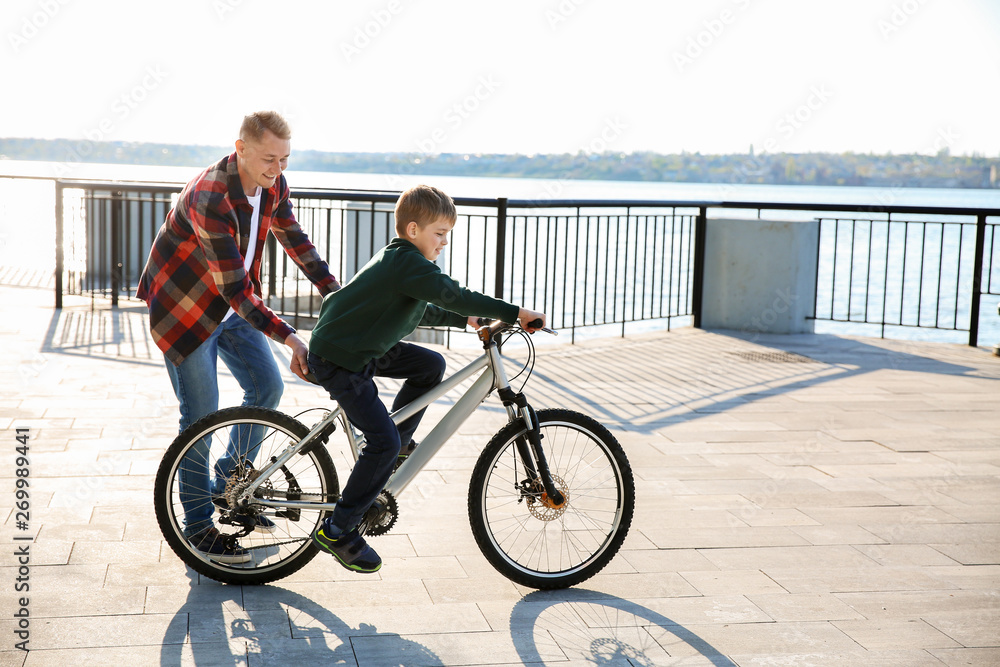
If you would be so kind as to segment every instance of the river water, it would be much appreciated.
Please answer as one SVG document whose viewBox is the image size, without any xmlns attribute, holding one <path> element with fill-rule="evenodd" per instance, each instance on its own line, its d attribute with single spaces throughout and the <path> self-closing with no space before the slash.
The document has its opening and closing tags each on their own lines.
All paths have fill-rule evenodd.
<svg viewBox="0 0 1000 667">
<path fill-rule="evenodd" d="M 434 184 L 453 196 L 539 200 L 564 199 L 591 199 L 689 201 L 776 202 L 812 204 L 835 204 L 939 206 L 1000 209 L 1000 190 L 881 187 L 833 187 L 829 186 L 627 182 L 623 181 L 577 181 L 566 179 L 539 179 L 337 173 L 331 172 L 298 172 L 291 170 L 285 173 L 293 189 L 323 188 L 398 191 L 419 182 Z M 199 172 L 199 168 L 85 164 L 65 164 L 0 160 L 0 175 L 15 178 L 0 178 L 0 268 L 21 267 L 42 272 L 54 264 L 54 197 L 51 177 L 110 180 L 184 183 Z M 986 296 L 981 302 L 980 344 L 1000 343 L 1000 317 L 997 313 L 998 297 Z M 896 328 L 887 334 L 893 337 L 965 342 L 965 333 Z M 817 331 L 878 336 L 878 328 L 817 321 Z M 790 219 L 813 219 L 814 213 L 768 211 L 767 217 Z M 1000 244 L 987 243 L 987 253 L 993 254 L 994 273 L 1000 274 Z M 725 210 L 724 217 L 756 216 L 756 211 Z M 944 257 L 941 263 L 945 265 L 954 258 Z M 994 285 L 1000 284 L 1000 275 L 996 275 Z"/>
</svg>

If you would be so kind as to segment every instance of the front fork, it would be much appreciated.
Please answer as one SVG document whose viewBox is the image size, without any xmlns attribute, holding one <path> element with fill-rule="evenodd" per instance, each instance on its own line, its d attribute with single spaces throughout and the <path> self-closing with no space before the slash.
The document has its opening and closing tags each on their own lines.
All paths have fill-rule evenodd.
<svg viewBox="0 0 1000 667">
<path fill-rule="evenodd" d="M 497 392 L 512 418 L 517 417 L 523 420 L 526 427 L 526 433 L 516 439 L 516 448 L 531 482 L 540 482 L 553 507 L 561 506 L 565 501 L 563 494 L 556 488 L 542 447 L 539 423 L 534 409 L 529 405 L 523 393 L 516 393 L 508 386 Z"/>
</svg>

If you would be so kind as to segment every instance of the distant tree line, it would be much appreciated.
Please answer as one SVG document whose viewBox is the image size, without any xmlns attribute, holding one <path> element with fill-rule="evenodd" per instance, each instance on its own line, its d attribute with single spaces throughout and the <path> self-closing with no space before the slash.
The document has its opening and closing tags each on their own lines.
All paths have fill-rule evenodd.
<svg viewBox="0 0 1000 667">
<path fill-rule="evenodd" d="M 295 149 L 292 163 L 295 170 L 364 173 L 619 180 L 636 181 L 727 183 L 976 188 L 1000 188 L 1000 159 L 981 156 L 953 156 L 945 149 L 934 155 L 911 154 L 809 153 L 753 153 L 752 147 L 748 154 L 711 155 L 698 153 L 662 154 L 652 152 L 552 154 L 384 153 L 340 153 Z M 85 162 L 167 166 L 204 167 L 232 149 L 227 147 L 57 139 L 0 138 L 0 159 L 52 161 L 59 163 Z"/>
</svg>

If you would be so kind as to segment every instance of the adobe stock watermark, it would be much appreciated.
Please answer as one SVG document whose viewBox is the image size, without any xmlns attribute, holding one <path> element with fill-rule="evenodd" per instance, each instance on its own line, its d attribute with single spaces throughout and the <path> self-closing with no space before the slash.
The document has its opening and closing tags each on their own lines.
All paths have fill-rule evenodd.
<svg viewBox="0 0 1000 667">
<path fill-rule="evenodd" d="M 91 127 L 83 132 L 84 138 L 69 149 L 66 159 L 54 166 L 57 178 L 63 176 L 71 169 L 71 165 L 83 162 L 93 151 L 98 142 L 110 140 L 120 125 L 139 109 L 155 90 L 159 88 L 169 75 L 158 64 L 146 67 L 137 83 L 127 88 L 112 101 L 108 114 Z"/>
<path fill-rule="evenodd" d="M 738 510 L 730 510 L 727 522 L 730 528 L 737 528 L 754 525 L 754 521 L 770 504 L 781 491 L 784 484 L 795 478 L 788 472 L 795 468 L 808 468 L 812 466 L 811 456 L 824 451 L 823 437 L 830 442 L 837 442 L 837 438 L 827 433 L 837 425 L 833 417 L 826 417 L 814 436 L 783 458 L 780 469 L 763 482 L 759 490 L 752 493 L 743 495 L 751 504 L 742 506 Z"/>
<path fill-rule="evenodd" d="M 944 150 L 949 150 L 959 141 L 960 135 L 949 125 L 944 128 L 937 128 L 933 139 L 924 150 L 917 151 L 918 154 L 928 153 L 934 156 Z M 870 212 L 885 212 L 886 208 L 895 204 L 900 196 L 904 191 L 904 186 L 895 184 L 880 189 L 875 198 L 878 203 L 863 210 Z"/>
<path fill-rule="evenodd" d="M 8 40 L 14 52 L 18 53 L 27 43 L 41 33 L 44 29 L 60 12 L 63 6 L 67 5 L 70 0 L 39 0 L 37 4 L 38 9 L 23 17 L 15 32 L 8 32 Z"/>
<path fill-rule="evenodd" d="M 134 462 L 131 457 L 135 450 L 131 448 L 137 443 L 144 443 L 157 433 L 157 427 L 163 418 L 172 416 L 177 407 L 175 402 L 161 398 L 153 402 L 150 409 L 144 414 L 137 425 L 118 436 L 104 439 L 107 445 L 113 440 L 123 445 L 127 443 L 128 448 L 111 450 L 108 456 L 89 463 L 81 470 L 72 489 L 64 489 L 67 495 L 62 498 L 61 502 L 69 504 L 82 504 L 93 503 L 107 489 L 109 478 L 131 474 L 130 469 Z"/>
<path fill-rule="evenodd" d="M 673 52 L 673 59 L 679 73 L 683 72 L 710 49 L 725 32 L 727 28 L 736 22 L 741 12 L 749 8 L 752 0 L 732 0 L 735 10 L 728 8 L 722 9 L 716 17 L 704 20 L 701 29 L 688 37 L 683 48 Z"/>
<path fill-rule="evenodd" d="M 437 152 L 437 148 L 448 140 L 450 134 L 458 130 L 503 84 L 490 75 L 480 77 L 474 90 L 450 107 L 443 115 L 444 126 L 437 126 L 424 138 L 415 140 L 416 146 L 421 153 L 426 154 Z"/>
<path fill-rule="evenodd" d="M 589 140 L 585 143 L 581 150 L 591 154 L 603 154 L 623 135 L 630 126 L 618 116 L 614 117 L 605 119 L 602 128 Z M 560 197 L 571 180 L 568 171 L 553 179 L 546 179 L 542 187 L 545 193 L 540 193 L 534 197 L 529 197 L 529 201 L 550 201 Z"/>
<path fill-rule="evenodd" d="M 732 194 L 737 185 L 749 182 L 752 177 L 769 167 L 770 154 L 778 152 L 782 147 L 781 140 L 789 140 L 810 122 L 816 115 L 836 94 L 824 83 L 811 86 L 803 102 L 783 114 L 775 123 L 775 133 L 767 137 L 763 143 L 763 151 L 755 156 L 748 156 L 737 169 L 732 181 L 720 185 L 720 197 L 725 198 Z"/>
<path fill-rule="evenodd" d="M 400 0 L 390 0 L 383 9 L 373 10 L 370 14 L 370 19 L 363 24 L 355 27 L 350 41 L 342 41 L 339 46 L 342 54 L 348 63 L 358 56 L 374 42 L 389 26 L 402 11 L 403 7 Z"/>
<path fill-rule="evenodd" d="M 562 24 L 568 21 L 576 12 L 578 8 L 586 2 L 586 0 L 560 0 L 556 6 L 545 11 L 545 18 L 549 25 L 550 29 L 555 30 Z"/>
<path fill-rule="evenodd" d="M 904 0 L 893 5 L 888 17 L 882 18 L 877 21 L 877 26 L 883 39 L 887 41 L 896 33 L 909 23 L 910 20 L 918 13 L 920 9 L 928 4 L 928 0 Z"/>
<path fill-rule="evenodd" d="M 220 21 L 226 19 L 228 14 L 232 13 L 234 11 L 244 3 L 244 0 L 213 0 L 212 7 Z"/>
<path fill-rule="evenodd" d="M 502 82 L 496 79 L 492 74 L 482 75 L 468 93 L 455 101 L 443 112 L 440 123 L 436 124 L 430 131 L 414 140 L 420 159 L 441 152 L 441 148 L 463 125 L 467 123 L 502 86 Z M 417 171 L 410 162 L 395 173 L 387 176 L 387 182 L 390 188 L 399 189 L 404 181 L 404 176 L 413 176 Z"/>
<path fill-rule="evenodd" d="M 789 288 L 775 290 L 775 296 L 770 305 L 753 318 L 740 329 L 741 332 L 752 334 L 749 342 L 756 342 L 762 334 L 770 332 L 773 325 L 793 307 L 798 302 L 799 296 Z"/>
<path fill-rule="evenodd" d="M 810 93 L 804 102 L 791 111 L 787 112 L 776 124 L 776 129 L 786 139 L 790 139 L 800 129 L 813 118 L 814 113 L 821 109 L 833 97 L 833 93 L 827 89 L 825 84 L 810 87 Z M 768 150 L 766 142 L 764 150 Z"/>
</svg>

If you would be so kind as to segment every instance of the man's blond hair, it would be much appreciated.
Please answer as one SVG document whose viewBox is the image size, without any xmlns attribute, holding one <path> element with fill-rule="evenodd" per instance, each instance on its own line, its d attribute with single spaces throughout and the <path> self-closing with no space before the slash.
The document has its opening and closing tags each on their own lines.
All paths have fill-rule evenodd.
<svg viewBox="0 0 1000 667">
<path fill-rule="evenodd" d="M 281 140 L 289 140 L 291 136 L 290 127 L 281 115 L 274 111 L 258 111 L 245 116 L 240 129 L 239 138 L 244 141 L 260 141 L 266 131 L 270 131 Z"/>
<path fill-rule="evenodd" d="M 456 207 L 451 197 L 439 189 L 429 185 L 417 185 L 403 192 L 397 201 L 395 209 L 395 227 L 398 236 L 403 237 L 407 226 L 410 222 L 416 222 L 420 228 L 432 223 L 441 218 L 445 218 L 453 224 L 457 218 Z"/>
</svg>

